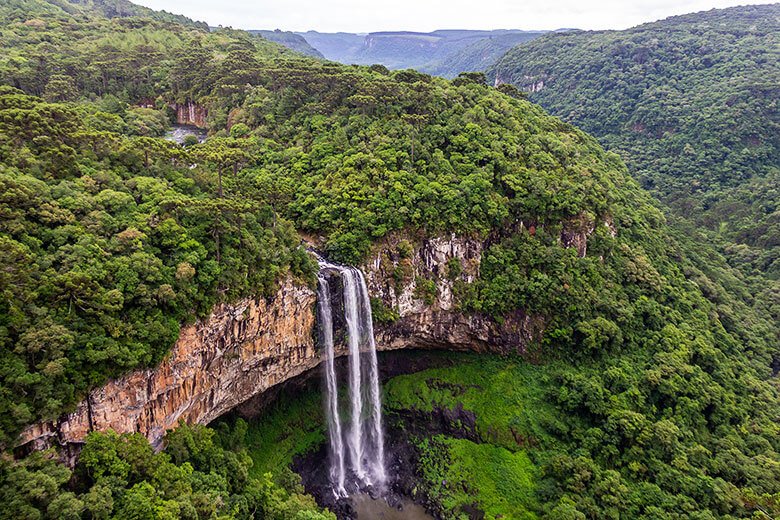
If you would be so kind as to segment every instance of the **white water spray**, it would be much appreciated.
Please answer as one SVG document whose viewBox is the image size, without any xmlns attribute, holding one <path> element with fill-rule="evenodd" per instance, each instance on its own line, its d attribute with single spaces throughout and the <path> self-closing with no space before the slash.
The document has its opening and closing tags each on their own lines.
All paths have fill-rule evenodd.
<svg viewBox="0 0 780 520">
<path fill-rule="evenodd" d="M 349 455 L 349 470 L 354 477 L 357 488 L 372 486 L 382 491 L 387 480 L 386 476 L 378 367 L 369 296 L 364 277 L 357 268 L 331 264 L 321 260 L 318 293 L 318 304 L 322 346 L 325 350 L 326 360 L 326 410 L 330 443 L 330 470 L 331 482 L 337 495 L 345 497 L 347 476 L 345 450 Z M 343 299 L 348 351 L 348 363 L 349 429 L 344 430 L 338 407 L 338 386 L 333 360 L 333 324 L 330 291 L 325 271 L 337 272 L 343 287 Z"/>
<path fill-rule="evenodd" d="M 337 389 L 338 388 L 335 371 L 334 358 L 333 326 L 330 291 L 327 281 L 322 275 L 318 275 L 318 311 L 320 338 L 322 346 L 325 351 L 326 361 L 325 365 L 326 379 L 326 404 L 330 445 L 330 479 L 334 486 L 334 493 L 338 496 L 346 496 L 345 481 L 345 458 L 341 426 L 338 414 Z"/>
</svg>

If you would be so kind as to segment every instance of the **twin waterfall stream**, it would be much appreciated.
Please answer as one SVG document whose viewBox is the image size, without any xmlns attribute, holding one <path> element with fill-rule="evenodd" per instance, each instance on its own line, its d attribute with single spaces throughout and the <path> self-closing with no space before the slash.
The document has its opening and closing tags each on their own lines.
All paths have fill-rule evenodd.
<svg viewBox="0 0 780 520">
<path fill-rule="evenodd" d="M 319 264 L 317 304 L 319 340 L 325 356 L 325 408 L 328 426 L 329 446 L 329 475 L 333 491 L 337 497 L 346 497 L 354 492 L 370 488 L 382 494 L 387 480 L 385 461 L 380 391 L 377 358 L 370 302 L 364 276 L 358 268 L 332 264 L 320 259 Z M 339 381 L 334 361 L 334 325 L 331 292 L 327 276 L 329 272 L 338 274 L 343 287 L 343 309 L 348 351 L 347 386 L 348 404 L 339 401 Z M 342 406 L 348 409 L 342 418 Z"/>
</svg>

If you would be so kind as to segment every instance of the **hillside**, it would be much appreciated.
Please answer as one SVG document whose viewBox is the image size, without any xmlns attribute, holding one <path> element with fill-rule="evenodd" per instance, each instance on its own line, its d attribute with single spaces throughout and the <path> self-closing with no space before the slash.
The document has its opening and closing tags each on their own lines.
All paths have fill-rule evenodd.
<svg viewBox="0 0 780 520">
<path fill-rule="evenodd" d="M 218 304 L 248 298 L 268 304 L 283 281 L 313 297 L 316 262 L 302 246 L 303 237 L 331 260 L 386 273 L 364 296 L 363 317 L 373 315 L 378 332 L 396 325 L 423 345 L 448 334 L 440 301 L 447 297 L 452 322 L 474 333 L 461 343 L 433 345 L 479 352 L 484 356 L 452 356 L 446 368 L 393 379 L 383 396 L 404 452 L 419 456 L 398 470 L 396 486 L 442 519 L 482 513 L 494 518 L 741 518 L 778 513 L 780 441 L 777 431 L 780 398 L 772 367 L 778 359 L 775 324 L 768 309 L 756 307 L 744 281 L 691 236 L 679 236 L 615 153 L 605 151 L 595 138 L 509 90 L 489 87 L 481 74 L 462 74 L 452 81 L 409 70 L 343 65 L 305 57 L 249 32 L 209 29 L 157 15 L 110 19 L 98 5 L 69 11 L 40 0 L 25 0 L 25 9 L 0 9 L 0 293 L 0 443 L 11 449 L 21 428 L 83 406 L 88 428 L 75 470 L 62 465 L 53 451 L 4 453 L 0 462 L 0 518 L 193 518 L 334 519 L 304 491 L 289 465 L 296 457 L 325 451 L 320 396 L 298 402 L 282 388 L 282 412 L 251 422 L 229 418 L 211 425 L 182 425 L 168 432 L 158 453 L 141 434 L 92 431 L 95 398 L 108 380 L 142 367 L 133 396 L 150 396 L 150 372 L 165 359 L 164 383 L 176 389 L 178 373 L 168 356 L 183 326 L 209 315 Z M 303 357 L 301 350 L 289 346 L 270 353 L 238 348 L 221 360 L 238 370 L 248 357 L 268 371 Z M 178 145 L 161 138 L 184 107 L 200 114 L 210 137 Z M 477 244 L 469 265 L 454 256 L 439 266 L 420 250 L 443 241 Z M 391 286 L 431 312 L 428 322 L 400 324 L 401 308 L 385 297 Z M 229 339 L 206 331 L 202 359 L 223 356 Z M 234 333 L 245 331 L 244 307 L 225 328 Z M 487 333 L 508 329 L 508 351 Z M 263 316 L 271 321 L 296 308 L 287 305 Z M 314 307 L 308 304 L 301 318 L 314 325 Z M 472 423 L 470 437 L 448 429 Z M 162 408 L 192 405 L 185 401 L 156 403 Z M 436 267 L 415 277 L 415 264 Z M 437 409 L 454 424 L 433 421 Z M 227 392 L 240 381 L 219 381 Z"/>
<path fill-rule="evenodd" d="M 316 58 L 324 58 L 323 54 L 309 44 L 303 36 L 289 31 L 282 31 L 277 29 L 273 31 L 267 30 L 255 30 L 247 31 L 253 34 L 257 34 L 270 41 L 277 43 L 297 52 L 304 55 Z"/>
<path fill-rule="evenodd" d="M 331 60 L 343 63 L 353 63 L 353 58 L 360 52 L 364 45 L 366 34 L 359 34 L 342 32 L 334 33 L 329 33 L 314 31 L 308 31 L 299 33 L 309 44 L 323 54 L 325 58 Z"/>
<path fill-rule="evenodd" d="M 144 17 L 164 22 L 174 22 L 207 30 L 207 25 L 203 22 L 196 22 L 182 15 L 177 15 L 163 11 L 156 11 L 133 3 L 127 0 L 5 0 L 0 8 L 4 19 L 26 21 L 38 16 L 65 18 L 76 16 L 87 18 L 98 16 L 110 18 Z"/>
<path fill-rule="evenodd" d="M 421 33 L 405 31 L 389 32 L 375 32 L 364 35 L 345 33 L 321 33 L 313 31 L 299 34 L 328 59 L 347 64 L 380 64 L 392 69 L 405 69 L 409 68 L 444 77 L 453 78 L 462 72 L 483 70 L 516 44 L 541 36 L 544 31 L 523 31 L 503 30 L 487 31 L 465 30 L 439 30 L 428 33 Z"/>
<path fill-rule="evenodd" d="M 478 39 L 458 50 L 424 65 L 421 70 L 431 74 L 448 78 L 453 78 L 462 72 L 486 70 L 509 50 L 518 44 L 533 40 L 543 34 L 542 32 L 529 32 L 508 32 L 504 34 L 497 34 Z"/>
<path fill-rule="evenodd" d="M 780 113 L 778 108 L 780 73 L 777 36 L 780 32 L 780 4 L 715 10 L 675 17 L 623 31 L 581 32 L 548 35 L 510 50 L 490 71 L 491 80 L 514 84 L 530 93 L 530 98 L 558 116 L 596 135 L 606 147 L 621 153 L 635 178 L 670 207 L 673 213 L 711 231 L 733 264 L 749 275 L 763 273 L 776 281 L 780 275 L 780 215 L 777 203 L 780 192 Z"/>
</svg>

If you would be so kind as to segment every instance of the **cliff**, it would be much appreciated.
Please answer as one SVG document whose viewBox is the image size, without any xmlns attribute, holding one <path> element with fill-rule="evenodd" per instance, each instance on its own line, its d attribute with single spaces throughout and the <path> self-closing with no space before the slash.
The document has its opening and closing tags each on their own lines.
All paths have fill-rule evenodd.
<svg viewBox="0 0 780 520">
<path fill-rule="evenodd" d="M 456 288 L 458 283 L 469 283 L 478 278 L 480 261 L 484 245 L 482 241 L 452 235 L 422 240 L 414 245 L 404 238 L 388 238 L 375 252 L 364 269 L 370 294 L 379 300 L 383 306 L 396 314 L 397 318 L 389 323 L 380 324 L 376 329 L 377 343 L 382 350 L 405 348 L 438 348 L 463 351 L 524 354 L 531 342 L 543 332 L 544 320 L 518 311 L 499 324 L 487 316 L 461 313 L 457 307 Z"/>
<path fill-rule="evenodd" d="M 140 432 L 158 446 L 167 429 L 175 427 L 179 421 L 205 424 L 274 386 L 318 366 L 321 358 L 315 344 L 315 292 L 287 278 L 273 297 L 266 299 L 245 299 L 234 304 L 218 306 L 207 319 L 183 327 L 178 340 L 165 360 L 156 368 L 135 371 L 92 391 L 75 411 L 55 420 L 31 426 L 22 433 L 17 446 L 23 451 L 55 446 L 63 447 L 66 458 L 71 458 L 90 431 L 112 429 L 119 432 Z M 381 350 L 416 348 L 525 354 L 529 345 L 544 331 L 544 319 L 517 311 L 499 323 L 486 316 L 461 313 L 457 307 L 457 285 L 477 279 L 484 241 L 454 236 L 412 240 L 401 237 L 388 237 L 378 245 L 363 268 L 371 296 L 391 317 L 376 325 L 377 348 Z M 592 225 L 580 223 L 562 234 L 561 242 L 583 253 Z M 344 348 L 337 348 L 337 355 L 344 355 Z"/>
<path fill-rule="evenodd" d="M 219 305 L 206 320 L 183 327 L 178 340 L 165 360 L 156 368 L 135 371 L 92 391 L 75 411 L 56 420 L 31 426 L 21 434 L 19 444 L 27 450 L 44 448 L 54 445 L 66 447 L 81 443 L 89 431 L 112 429 L 119 432 L 141 432 L 157 445 L 167 430 L 174 427 L 180 421 L 205 424 L 233 408 L 251 396 L 314 367 L 319 363 L 313 340 L 315 293 L 287 279 L 270 299 L 246 299 L 231 305 Z"/>
<path fill-rule="evenodd" d="M 206 119 L 208 114 L 206 108 L 198 104 L 191 101 L 188 101 L 184 103 L 175 103 L 170 106 L 176 112 L 176 123 L 183 125 L 192 125 L 201 128 L 206 128 L 207 124 Z"/>
</svg>

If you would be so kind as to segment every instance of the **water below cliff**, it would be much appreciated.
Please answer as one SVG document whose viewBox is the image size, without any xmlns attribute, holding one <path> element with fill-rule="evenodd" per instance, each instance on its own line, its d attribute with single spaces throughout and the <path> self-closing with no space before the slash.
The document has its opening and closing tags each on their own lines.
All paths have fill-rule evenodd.
<svg viewBox="0 0 780 520">
<path fill-rule="evenodd" d="M 248 446 L 257 466 L 274 471 L 267 463 L 271 460 L 278 462 L 278 456 L 269 454 L 274 450 L 288 451 L 292 470 L 300 475 L 303 486 L 307 493 L 314 496 L 320 506 L 330 509 L 341 520 L 391 520 L 395 519 L 428 520 L 439 518 L 433 509 L 428 513 L 429 501 L 419 493 L 420 485 L 419 477 L 416 473 L 417 455 L 414 445 L 409 442 L 408 432 L 453 433 L 444 429 L 441 424 L 455 423 L 469 425 L 472 418 L 464 416 L 438 418 L 423 414 L 419 417 L 396 416 L 391 423 L 386 425 L 386 453 L 387 485 L 384 494 L 375 488 L 361 491 L 351 488 L 345 497 L 334 494 L 331 472 L 330 440 L 327 434 L 326 412 L 313 420 L 301 420 L 317 416 L 317 411 L 327 399 L 323 396 L 322 379 L 323 366 L 319 366 L 258 395 L 221 419 L 229 422 L 239 416 L 249 421 L 253 439 Z M 459 362 L 459 355 L 445 351 L 405 350 L 378 353 L 379 382 L 383 383 L 394 377 L 432 368 L 452 366 Z M 287 430 L 273 427 L 278 423 L 293 424 L 313 443 L 289 443 Z M 343 375 L 348 372 L 349 362 L 348 355 L 334 359 L 334 371 Z M 349 406 L 348 385 L 345 381 L 340 387 L 343 406 Z M 339 317 L 343 312 L 334 312 L 333 319 Z"/>
<path fill-rule="evenodd" d="M 400 509 L 391 507 L 385 500 L 371 498 L 369 495 L 361 494 L 351 497 L 356 516 L 356 520 L 434 520 L 434 518 L 428 514 L 423 507 L 407 499 L 400 500 Z"/>
<path fill-rule="evenodd" d="M 199 143 L 201 143 L 205 141 L 207 137 L 207 131 L 201 128 L 191 125 L 176 124 L 165 134 L 165 139 L 175 142 L 178 144 L 183 144 L 186 137 L 192 135 L 196 137 Z"/>
</svg>

